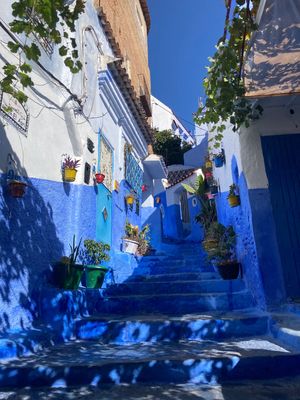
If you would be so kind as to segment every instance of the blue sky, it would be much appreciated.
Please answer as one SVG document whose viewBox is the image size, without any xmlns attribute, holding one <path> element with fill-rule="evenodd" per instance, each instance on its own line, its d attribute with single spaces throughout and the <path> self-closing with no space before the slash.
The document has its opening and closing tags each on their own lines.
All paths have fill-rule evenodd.
<svg viewBox="0 0 300 400">
<path fill-rule="evenodd" d="M 222 35 L 224 27 L 225 13 L 224 0 L 147 0 L 151 15 L 151 29 L 149 35 L 149 61 L 151 73 L 153 95 L 170 107 L 181 120 L 188 130 L 193 130 L 193 126 L 186 121 L 192 122 L 192 113 L 196 111 L 199 97 L 204 95 L 202 83 L 206 73 L 205 67 L 208 63 L 207 57 L 214 55 L 216 42 Z"/>
</svg>

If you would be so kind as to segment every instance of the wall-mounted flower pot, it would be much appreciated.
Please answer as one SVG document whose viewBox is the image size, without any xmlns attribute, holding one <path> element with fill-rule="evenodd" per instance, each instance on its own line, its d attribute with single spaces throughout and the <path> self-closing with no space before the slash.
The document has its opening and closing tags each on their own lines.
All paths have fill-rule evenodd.
<svg viewBox="0 0 300 400">
<path fill-rule="evenodd" d="M 11 197 L 18 198 L 20 198 L 24 196 L 26 189 L 27 184 L 23 182 L 15 180 L 11 180 L 8 185 L 9 189 L 9 193 Z"/>
<path fill-rule="evenodd" d="M 240 263 L 236 261 L 230 261 L 219 264 L 216 266 L 219 273 L 222 278 L 222 279 L 227 280 L 237 279 L 239 275 L 240 269 Z"/>
<path fill-rule="evenodd" d="M 205 163 L 205 168 L 207 169 L 211 169 L 212 167 L 212 162 L 209 160 L 208 159 Z"/>
<path fill-rule="evenodd" d="M 156 204 L 160 204 L 161 202 L 161 198 L 160 197 L 156 197 L 155 200 Z"/>
<path fill-rule="evenodd" d="M 74 182 L 76 178 L 77 171 L 78 170 L 66 167 L 65 167 L 63 171 L 63 175 L 64 181 L 69 182 Z"/>
<path fill-rule="evenodd" d="M 224 157 L 222 156 L 216 156 L 214 159 L 214 163 L 216 168 L 219 168 L 223 166 L 224 164 Z"/>
<path fill-rule="evenodd" d="M 147 192 L 148 188 L 148 186 L 144 184 L 141 186 L 142 193 L 143 192 Z"/>
<path fill-rule="evenodd" d="M 84 281 L 84 286 L 87 288 L 95 289 L 99 289 L 102 287 L 105 276 L 109 269 L 103 266 L 95 265 L 86 265 L 85 268 L 85 272 L 84 277 L 85 277 Z"/>
<path fill-rule="evenodd" d="M 214 199 L 214 195 L 213 194 L 209 192 L 210 193 L 206 193 L 206 195 L 209 200 L 213 200 Z"/>
<path fill-rule="evenodd" d="M 103 183 L 104 179 L 105 179 L 105 175 L 101 173 L 95 173 L 95 179 L 97 184 Z"/>
<path fill-rule="evenodd" d="M 231 208 L 236 207 L 240 205 L 240 196 L 238 195 L 230 195 L 227 197 L 228 203 Z"/>
<path fill-rule="evenodd" d="M 214 195 L 218 193 L 218 186 L 216 185 L 212 185 L 210 188 L 210 192 L 213 196 Z"/>
<path fill-rule="evenodd" d="M 54 283 L 56 287 L 63 289 L 74 290 L 78 289 L 82 276 L 84 269 L 83 265 L 78 264 L 70 265 L 62 262 L 58 262 L 53 265 L 53 269 Z"/>
<path fill-rule="evenodd" d="M 139 243 L 133 240 L 129 239 L 123 238 L 122 249 L 122 251 L 126 253 L 135 255 L 137 251 L 138 245 Z"/>
<path fill-rule="evenodd" d="M 135 200 L 135 199 L 134 195 L 130 194 L 126 196 L 126 201 L 127 205 L 133 205 Z"/>
<path fill-rule="evenodd" d="M 213 176 L 212 172 L 208 171 L 207 170 L 204 174 L 205 178 L 209 180 L 209 179 L 213 178 Z"/>
</svg>

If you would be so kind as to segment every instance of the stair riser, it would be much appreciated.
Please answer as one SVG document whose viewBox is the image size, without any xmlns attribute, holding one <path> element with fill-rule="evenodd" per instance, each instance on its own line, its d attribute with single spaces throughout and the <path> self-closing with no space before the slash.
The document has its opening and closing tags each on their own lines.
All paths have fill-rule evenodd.
<svg viewBox="0 0 300 400">
<path fill-rule="evenodd" d="M 240 320 L 221 320 L 205 319 L 189 321 L 138 321 L 116 322 L 92 321 L 79 321 L 75 329 L 75 334 L 78 339 L 85 340 L 99 340 L 103 343 L 108 344 L 128 344 L 146 342 L 173 341 L 176 342 L 182 340 L 216 340 L 234 337 L 243 337 L 261 335 L 266 334 L 268 330 L 268 317 L 254 317 Z"/>
<path fill-rule="evenodd" d="M 0 387 L 24 387 L 29 386 L 36 387 L 64 385 L 69 386 L 89 385 L 100 386 L 105 383 L 116 384 L 126 383 L 130 384 L 141 383 L 167 383 L 182 384 L 186 383 L 213 384 L 244 379 L 273 379 L 288 376 L 295 376 L 300 373 L 300 355 L 290 355 L 292 356 L 254 357 L 241 360 L 236 356 L 224 358 L 220 357 L 213 358 L 193 359 L 184 361 L 180 360 L 159 360 L 127 362 L 123 361 L 97 366 L 90 366 L 82 365 L 67 367 L 5 368 L 0 368 Z"/>
<path fill-rule="evenodd" d="M 191 281 L 203 280 L 220 279 L 220 277 L 217 273 L 213 272 L 191 273 L 183 273 L 183 272 L 175 274 L 170 274 L 166 273 L 153 275 L 152 276 L 148 275 L 143 275 L 139 274 L 134 276 L 131 276 L 129 280 L 127 280 L 128 283 L 133 282 L 159 282 L 157 281 L 163 282 L 184 281 L 193 280 Z"/>
<path fill-rule="evenodd" d="M 217 293 L 224 292 L 229 293 L 241 291 L 245 289 L 244 281 L 238 280 L 231 281 L 221 280 L 210 280 L 212 281 L 182 282 L 167 282 L 145 283 L 125 284 L 113 286 L 105 291 L 105 295 L 111 296 L 124 295 L 162 294 L 173 293 Z"/>
<path fill-rule="evenodd" d="M 208 296 L 185 296 L 159 297 L 141 298 L 137 297 L 123 298 L 125 297 L 100 299 L 94 306 L 97 312 L 107 314 L 138 314 L 153 313 L 182 314 L 216 310 L 225 311 L 237 310 L 247 308 L 253 307 L 254 305 L 252 298 L 248 293 L 238 293 L 236 294 L 223 294 L 215 296 L 206 295 Z"/>
</svg>

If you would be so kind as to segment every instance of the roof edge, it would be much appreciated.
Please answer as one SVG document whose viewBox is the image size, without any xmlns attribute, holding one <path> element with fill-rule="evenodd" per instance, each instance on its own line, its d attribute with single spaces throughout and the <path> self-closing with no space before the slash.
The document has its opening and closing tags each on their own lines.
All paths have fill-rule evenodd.
<svg viewBox="0 0 300 400">
<path fill-rule="evenodd" d="M 151 24 L 151 18 L 147 2 L 147 0 L 140 0 L 140 4 L 143 12 L 146 23 L 147 28 L 147 32 L 149 33 Z"/>
</svg>

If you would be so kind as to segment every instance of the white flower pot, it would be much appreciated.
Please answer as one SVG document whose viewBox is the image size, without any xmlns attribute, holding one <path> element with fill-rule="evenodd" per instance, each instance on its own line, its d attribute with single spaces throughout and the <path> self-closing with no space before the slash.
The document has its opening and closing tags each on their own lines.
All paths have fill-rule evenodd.
<svg viewBox="0 0 300 400">
<path fill-rule="evenodd" d="M 138 242 L 128 239 L 123 239 L 122 247 L 122 251 L 131 254 L 136 254 L 138 246 Z"/>
</svg>

